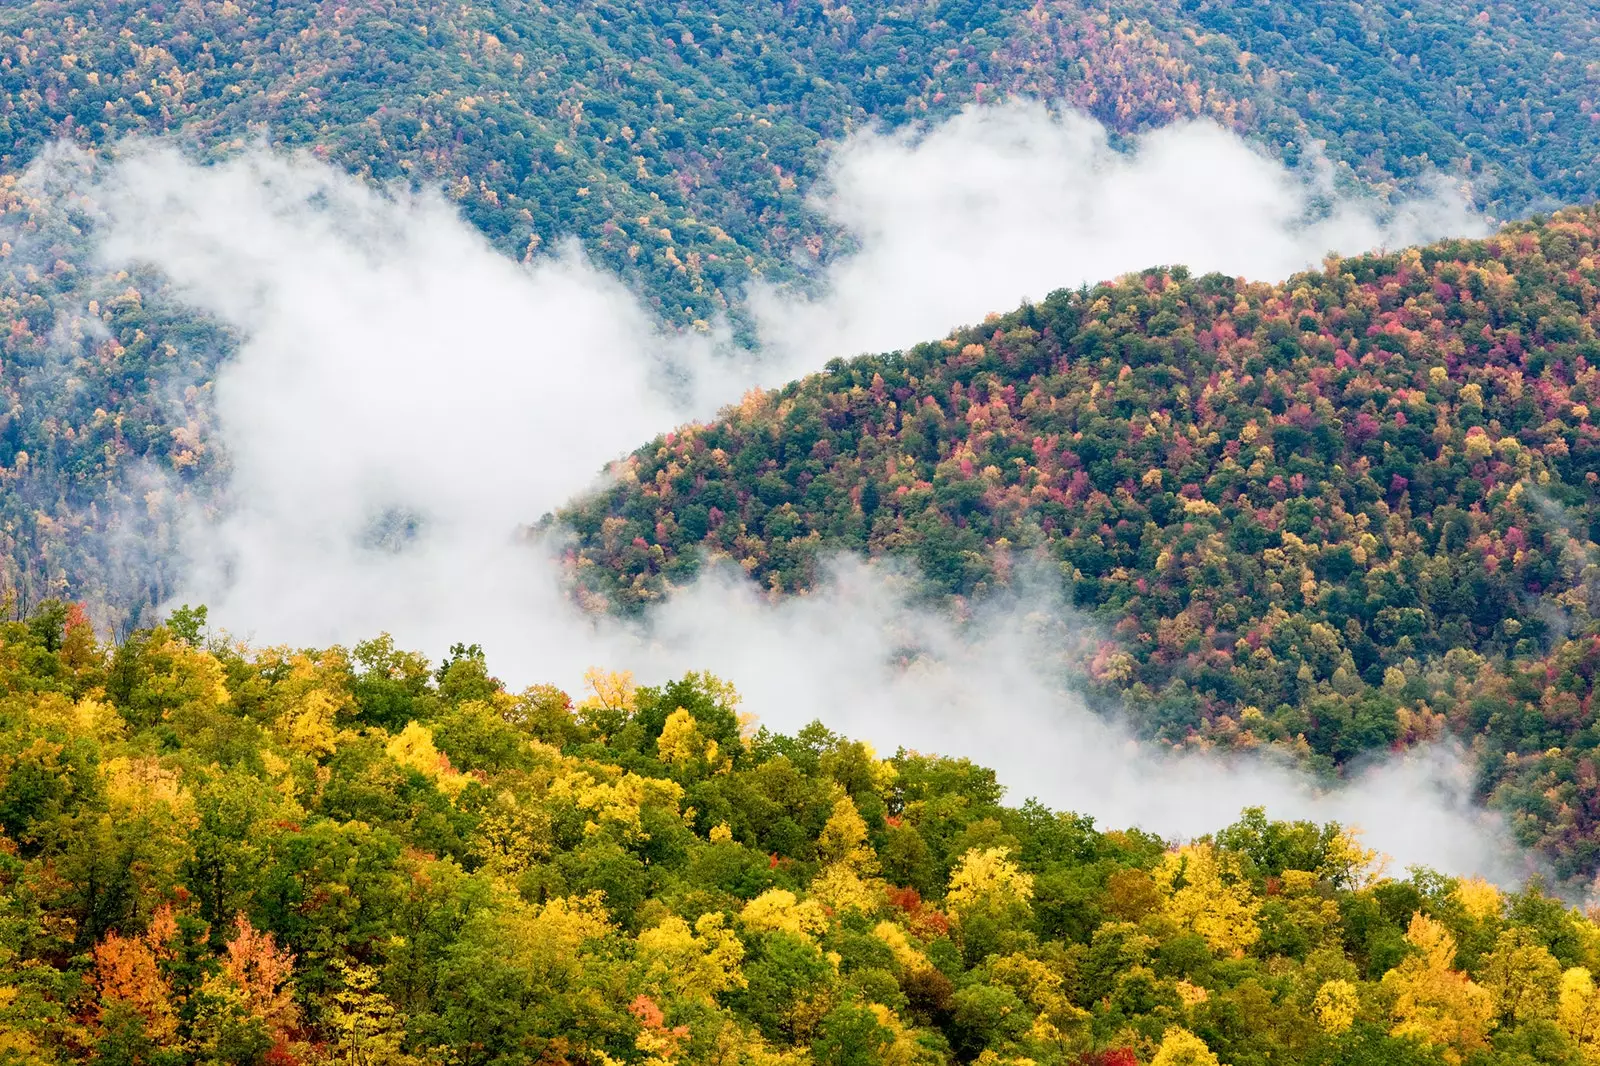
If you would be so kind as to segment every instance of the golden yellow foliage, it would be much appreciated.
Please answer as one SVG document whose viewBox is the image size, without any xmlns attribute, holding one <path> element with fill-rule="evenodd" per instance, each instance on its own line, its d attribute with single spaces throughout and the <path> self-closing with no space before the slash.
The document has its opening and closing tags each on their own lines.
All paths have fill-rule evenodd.
<svg viewBox="0 0 1600 1066">
<path fill-rule="evenodd" d="M 1209 842 L 1183 846 L 1164 855 L 1152 876 L 1165 898 L 1164 916 L 1181 928 L 1200 934 L 1213 949 L 1223 953 L 1238 954 L 1257 941 L 1260 934 L 1257 918 L 1260 905 L 1240 873 L 1237 858 L 1218 852 Z"/>
<path fill-rule="evenodd" d="M 737 987 L 744 987 L 746 982 L 738 968 L 745 952 L 737 936 L 725 926 L 725 918 L 719 911 L 700 916 L 693 929 L 680 917 L 670 916 L 654 927 L 641 932 L 637 938 L 636 957 L 644 969 L 644 980 L 648 986 L 662 993 L 709 1002 L 718 993 Z"/>
<path fill-rule="evenodd" d="M 155 757 L 119 757 L 107 761 L 102 768 L 105 780 L 105 792 L 115 817 L 120 818 L 166 815 L 186 824 L 194 820 L 193 797 L 182 784 L 179 772 L 163 768 Z"/>
<path fill-rule="evenodd" d="M 1382 982 L 1395 994 L 1393 1036 L 1417 1038 L 1439 1047 L 1448 1062 L 1459 1062 L 1466 1053 L 1483 1046 L 1494 1022 L 1495 1003 L 1491 993 L 1452 968 L 1456 944 L 1446 926 L 1420 913 L 1414 914 L 1405 938 L 1419 951 L 1385 974 Z"/>
<path fill-rule="evenodd" d="M 1327 847 L 1321 864 L 1316 873 L 1339 885 L 1354 889 L 1369 887 L 1383 877 L 1390 862 L 1390 857 L 1376 850 L 1363 847 L 1360 842 L 1360 829 L 1347 826 L 1337 834 Z"/>
<path fill-rule="evenodd" d="M 637 691 L 631 672 L 610 672 L 592 668 L 585 673 L 585 684 L 590 693 L 576 708 L 578 719 L 592 725 L 609 722 L 614 724 L 632 715 L 637 709 L 636 695 Z"/>
<path fill-rule="evenodd" d="M 70 736 L 105 741 L 120 739 L 126 731 L 125 723 L 112 705 L 91 696 L 73 702 L 63 693 L 47 692 L 34 695 L 26 705 L 24 717 L 34 723 L 59 728 Z"/>
<path fill-rule="evenodd" d="M 1200 1037 L 1181 1027 L 1173 1027 L 1166 1030 L 1162 1042 L 1150 1062 L 1150 1066 L 1219 1066 L 1219 1060 Z"/>
<path fill-rule="evenodd" d="M 827 927 L 827 916 L 821 906 L 811 899 L 800 903 L 794 894 L 787 890 L 774 888 L 767 890 L 745 905 L 740 914 L 740 920 L 746 927 L 759 932 L 784 931 L 808 937 L 824 932 Z"/>
<path fill-rule="evenodd" d="M 877 923 L 873 930 L 874 937 L 887 946 L 898 964 L 908 973 L 914 973 L 931 969 L 931 964 L 918 948 L 912 944 L 903 929 L 892 922 L 885 920 Z"/>
<path fill-rule="evenodd" d="M 684 792 L 682 786 L 668 779 L 645 777 L 625 771 L 610 781 L 599 776 L 610 771 L 599 767 L 564 771 L 552 781 L 547 792 L 547 798 L 553 801 L 569 803 L 592 816 L 585 826 L 585 833 L 595 833 L 606 827 L 617 828 L 628 841 L 648 839 L 640 821 L 641 808 L 646 805 L 660 806 L 677 814 Z"/>
<path fill-rule="evenodd" d="M 607 936 L 613 929 L 606 911 L 603 893 L 597 890 L 582 896 L 556 897 L 541 905 L 529 905 L 508 888 L 500 891 L 495 917 L 496 935 L 505 955 L 517 968 L 536 975 L 548 975 L 573 972 L 582 965 L 582 949 L 588 942 Z"/>
<path fill-rule="evenodd" d="M 826 864 L 840 864 L 862 874 L 877 872 L 876 857 L 868 841 L 867 827 L 851 797 L 845 796 L 837 800 L 818 840 L 818 856 Z"/>
<path fill-rule="evenodd" d="M 1600 994 L 1589 970 L 1582 967 L 1573 967 L 1563 973 L 1560 982 L 1557 1021 L 1562 1030 L 1576 1043 L 1589 1063 L 1600 1062 Z"/>
<path fill-rule="evenodd" d="M 412 721 L 384 747 L 388 756 L 401 766 L 414 770 L 433 780 L 440 790 L 451 796 L 458 795 L 467 783 L 466 777 L 453 769 L 449 759 L 435 748 L 431 728 Z"/>
<path fill-rule="evenodd" d="M 837 862 L 825 868 L 808 886 L 809 895 L 825 906 L 837 911 L 874 912 L 885 902 L 884 884 L 876 879 L 864 877 L 847 863 Z"/>
<path fill-rule="evenodd" d="M 678 708 L 667 717 L 658 740 L 658 752 L 661 760 L 671 766 L 682 767 L 701 759 L 706 754 L 707 742 L 697 729 L 695 719 L 686 709 Z"/>
<path fill-rule="evenodd" d="M 1548 1017 L 1553 1013 L 1562 970 L 1559 963 L 1531 930 L 1518 927 L 1501 932 L 1494 950 L 1479 963 L 1482 983 L 1494 997 L 1496 1012 L 1501 1022 L 1513 1021 L 1520 1022 L 1536 1018 Z"/>
<path fill-rule="evenodd" d="M 980 906 L 999 907 L 1026 905 L 1033 895 L 1033 878 L 1008 859 L 1011 850 L 1005 846 L 985 849 L 970 849 L 961 858 L 951 875 L 946 896 L 946 908 L 958 917 Z"/>
<path fill-rule="evenodd" d="M 521 798 L 510 790 L 501 790 L 480 814 L 476 833 L 489 869 L 502 873 L 519 873 L 535 862 L 549 856 L 553 846 L 551 816 L 542 806 Z"/>
<path fill-rule="evenodd" d="M 711 843 L 728 843 L 733 841 L 733 835 L 731 829 L 726 822 L 722 822 L 712 828 L 709 833 L 709 839 Z"/>
<path fill-rule="evenodd" d="M 402 1051 L 406 1034 L 404 1017 L 378 988 L 378 974 L 372 967 L 335 961 L 334 969 L 340 978 L 340 986 L 323 998 L 322 1019 L 332 1038 L 316 1062 L 332 1066 L 420 1066 L 421 1060 Z"/>
<path fill-rule="evenodd" d="M 1022 953 L 1014 953 L 993 960 L 991 964 L 992 983 L 1008 986 L 1037 1013 L 1028 1033 L 1032 1039 L 1063 1050 L 1075 1045 L 1075 1038 L 1091 1020 L 1089 1012 L 1075 1005 L 1068 995 L 1062 974 L 1044 962 Z"/>
<path fill-rule="evenodd" d="M 1453 893 L 1454 897 L 1468 915 L 1478 921 L 1500 916 L 1503 908 L 1503 899 L 1500 890 L 1493 884 L 1482 878 L 1467 878 L 1459 881 Z"/>
<path fill-rule="evenodd" d="M 1323 983 L 1317 992 L 1313 1004 L 1313 1010 L 1318 1024 L 1324 1032 L 1335 1035 L 1346 1031 L 1353 1024 L 1359 1010 L 1359 996 L 1355 985 L 1343 979 L 1334 979 Z"/>
<path fill-rule="evenodd" d="M 991 1048 L 986 1048 L 974 1061 L 974 1066 L 1037 1066 L 1036 1060 L 1022 1055 L 1004 1055 Z"/>
<path fill-rule="evenodd" d="M 280 728 L 288 747 L 315 758 L 332 753 L 336 749 L 337 733 L 335 718 L 342 705 L 335 697 L 322 690 L 312 690 L 299 697 L 280 719 Z"/>
</svg>

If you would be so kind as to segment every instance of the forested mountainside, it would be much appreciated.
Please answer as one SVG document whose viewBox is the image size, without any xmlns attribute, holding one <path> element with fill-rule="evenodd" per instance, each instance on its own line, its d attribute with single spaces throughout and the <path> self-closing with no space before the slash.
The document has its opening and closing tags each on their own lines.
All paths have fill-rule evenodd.
<svg viewBox="0 0 1600 1066">
<path fill-rule="evenodd" d="M 1522 841 L 1555 855 L 1565 875 L 1600 863 L 1593 688 L 1600 652 L 1595 596 L 1600 532 L 1600 422 L 1596 422 L 1600 211 L 1588 207 L 1509 227 L 1497 237 L 1343 260 L 1275 286 L 1159 269 L 1046 300 L 902 353 L 854 359 L 769 394 L 753 393 L 718 421 L 663 436 L 619 464 L 615 486 L 557 516 L 576 536 L 569 558 L 575 580 L 614 607 L 632 608 L 691 578 L 706 555 L 730 557 L 774 593 L 805 591 L 817 578 L 817 558 L 841 550 L 910 557 L 937 590 L 965 598 L 1010 580 L 1013 569 L 1041 556 L 1058 569 L 1074 603 L 1103 625 L 1104 643 L 1086 666 L 1097 691 L 1126 707 L 1147 733 L 1177 744 L 1282 745 L 1324 766 L 1453 732 L 1478 753 L 1482 796 L 1511 816 Z"/>
<path fill-rule="evenodd" d="M 232 340 L 163 296 L 161 278 L 110 276 L 93 263 L 92 210 L 61 191 L 19 184 L 19 175 L 55 139 L 104 150 L 128 134 L 173 135 L 203 157 L 221 157 L 256 142 L 304 149 L 373 181 L 440 187 L 505 254 L 521 258 L 575 235 L 596 260 L 627 278 L 668 322 L 691 328 L 730 308 L 737 322 L 742 289 L 753 277 L 792 282 L 845 247 L 805 197 L 824 172 L 829 149 L 855 128 L 944 119 L 970 103 L 1023 95 L 1087 110 L 1120 136 L 1189 117 L 1213 118 L 1293 162 L 1316 140 L 1337 164 L 1378 190 L 1393 190 L 1432 166 L 1469 182 L 1478 203 L 1497 217 L 1594 196 L 1600 133 L 1590 67 L 1600 59 L 1595 13 L 1586 7 L 1452 2 L 1406 5 L 1135 0 L 1109 8 L 1065 2 L 814 3 L 465 3 L 413 0 L 340 4 L 293 0 L 40 0 L 0 5 L 0 433 L 2 586 L 20 611 L 52 594 L 87 600 L 123 633 L 164 592 L 171 490 L 212 491 L 224 470 L 208 432 L 209 382 Z"/>
<path fill-rule="evenodd" d="M 187 610 L 113 648 L 99 643 L 81 610 L 47 602 L 26 622 L 0 623 L 0 1061 L 21 1064 L 445 1064 L 853 1066 L 872 1063 L 1091 1066 L 1586 1064 L 1600 1059 L 1600 926 L 1532 885 L 1519 892 L 1417 869 L 1400 878 L 1341 826 L 1269 821 L 1259 810 L 1182 847 L 1035 804 L 1007 805 L 992 773 L 967 761 L 902 750 L 886 758 L 817 724 L 788 737 L 757 728 L 731 684 L 703 672 L 653 686 L 594 670 L 579 701 L 550 685 L 506 692 L 475 648 L 458 647 L 437 667 L 381 638 L 344 650 L 249 649 L 205 634 L 203 613 Z"/>
<path fill-rule="evenodd" d="M 504 251 L 520 257 L 560 236 L 575 235 L 604 263 L 637 281 L 667 318 L 686 324 L 726 309 L 753 273 L 793 276 L 792 252 L 804 243 L 821 255 L 829 233 L 803 199 L 825 164 L 825 145 L 872 121 L 894 126 L 949 116 L 966 104 L 1023 95 L 1083 108 L 1118 133 L 1145 130 L 1178 118 L 1209 117 L 1257 139 L 1292 161 L 1310 141 L 1326 141 L 1329 156 L 1379 187 L 1437 168 L 1472 181 L 1478 202 L 1503 218 L 1542 203 L 1587 200 L 1600 186 L 1592 161 L 1600 145 L 1593 63 L 1600 62 L 1600 16 L 1591 10 L 1446 0 L 1423 5 L 1132 0 L 1109 9 L 1067 2 L 813 3 L 469 3 L 411 0 L 343 5 L 294 0 L 175 2 L 42 0 L 0 10 L 0 169 L 19 171 L 53 138 L 105 146 L 130 133 L 177 133 L 201 151 L 222 154 L 254 139 L 303 148 L 375 180 L 440 184 Z"/>
</svg>

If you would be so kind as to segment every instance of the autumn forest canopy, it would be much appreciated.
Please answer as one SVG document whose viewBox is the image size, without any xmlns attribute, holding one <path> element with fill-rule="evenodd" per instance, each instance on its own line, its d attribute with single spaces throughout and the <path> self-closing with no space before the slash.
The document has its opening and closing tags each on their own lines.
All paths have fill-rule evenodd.
<svg viewBox="0 0 1600 1066">
<path fill-rule="evenodd" d="M 593 670 L 576 695 L 546 684 L 508 692 L 477 648 L 458 646 L 437 665 L 379 638 L 341 649 L 248 648 L 206 631 L 204 612 L 186 609 L 113 647 L 99 642 L 81 610 L 47 602 L 28 621 L 0 624 L 0 1057 L 13 1063 L 488 1063 L 1015 1064 L 1113 1066 L 1283 1062 L 1340 1064 L 1589 1063 L 1600 1053 L 1600 926 L 1532 883 L 1519 892 L 1418 869 L 1397 873 L 1341 826 L 1271 820 L 1259 809 L 1182 846 L 1033 803 L 1008 804 L 992 772 L 964 760 L 901 750 L 888 757 L 814 723 L 789 737 L 764 729 L 730 683 L 704 672 L 641 686 L 629 675 Z"/>
<path fill-rule="evenodd" d="M 918 0 L 914 1 L 30 0 L 0 4 L 0 1066 L 408 1066 L 1455 1066 L 1600 1064 L 1600 911 L 1582 907 L 1600 864 L 1600 87 L 1600 18 L 1590 5 L 1490 0 Z M 373 204 L 436 194 L 498 275 L 532 278 L 572 239 L 615 296 L 665 337 L 758 356 L 758 294 L 813 295 L 870 240 L 824 206 L 840 153 L 865 129 L 911 135 L 1003 101 L 1037 101 L 1092 117 L 1117 151 L 1174 122 L 1210 121 L 1317 194 L 1306 210 L 1405 213 L 1450 186 L 1483 218 L 1485 237 L 1329 256 L 1289 278 L 1245 278 L 1168 264 L 1044 294 L 900 351 L 853 354 L 685 426 L 643 428 L 590 491 L 559 505 L 515 499 L 519 538 L 557 549 L 561 594 L 595 625 L 637 624 L 716 568 L 743 575 L 771 605 L 816 592 L 841 554 L 911 573 L 917 607 L 959 629 L 1029 582 L 1042 582 L 1075 636 L 1057 657 L 1071 695 L 1157 752 L 1264 755 L 1325 786 L 1394 755 L 1459 746 L 1470 787 L 1545 875 L 1518 886 L 1392 863 L 1350 826 L 1281 820 L 1268 801 L 1181 842 L 1012 794 L 964 752 L 878 751 L 819 722 L 785 735 L 710 672 L 648 678 L 581 661 L 558 667 L 584 686 L 507 686 L 479 644 L 420 652 L 368 631 L 283 645 L 234 639 L 186 604 L 186 535 L 249 508 L 233 479 L 262 456 L 231 452 L 216 389 L 253 338 L 152 261 L 108 259 L 109 173 L 135 138 L 171 146 L 197 170 L 267 152 L 375 190 Z M 483 469 L 571 460 L 498 448 L 492 425 L 443 402 L 396 417 L 418 441 L 476 441 Z M 434 515 L 380 512 L 359 560 L 407 557 Z M 588 419 L 612 418 L 613 382 L 552 373 L 545 391 Z M 310 424 L 283 456 L 334 464 L 362 443 Z M 583 361 L 550 339 L 603 331 L 583 320 L 525 338 L 517 359 Z M 333 596 L 309 568 L 271 576 L 285 593 Z M 440 326 L 434 374 L 450 373 L 461 314 Z M 363 247 L 345 262 L 352 277 L 390 253 Z M 951 269 L 986 270 L 981 253 L 954 248 Z M 362 397 L 384 411 L 383 364 Z"/>
</svg>

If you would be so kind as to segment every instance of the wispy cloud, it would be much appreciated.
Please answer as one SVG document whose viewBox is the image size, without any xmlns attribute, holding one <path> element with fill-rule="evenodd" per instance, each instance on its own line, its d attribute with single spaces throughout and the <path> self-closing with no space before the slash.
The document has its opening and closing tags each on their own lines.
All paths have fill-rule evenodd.
<svg viewBox="0 0 1600 1066">
<path fill-rule="evenodd" d="M 1431 195 L 1391 204 L 1334 189 L 1331 168 L 1312 153 L 1308 164 L 1294 171 L 1210 121 L 1175 124 L 1141 137 L 1131 153 L 1112 149 L 1105 129 L 1089 117 L 1031 101 L 971 108 L 933 129 L 859 134 L 837 151 L 815 203 L 832 220 L 855 237 L 859 249 L 822 270 L 822 294 L 808 301 L 779 290 L 759 290 L 752 296 L 764 343 L 795 367 L 813 367 L 833 356 L 900 348 L 1062 287 L 1098 282 L 1153 265 L 1184 264 L 1197 273 L 1215 271 L 1273 281 L 1320 263 L 1329 251 L 1348 254 L 1486 232 L 1461 193 L 1439 178 Z"/>
</svg>

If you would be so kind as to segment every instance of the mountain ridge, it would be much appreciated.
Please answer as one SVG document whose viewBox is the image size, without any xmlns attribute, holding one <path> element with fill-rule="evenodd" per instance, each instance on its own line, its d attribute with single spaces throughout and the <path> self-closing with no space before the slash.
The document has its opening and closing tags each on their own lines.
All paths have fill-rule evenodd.
<svg viewBox="0 0 1600 1066">
<path fill-rule="evenodd" d="M 1596 379 L 1596 209 L 1586 207 L 1510 227 L 1493 237 L 1341 260 L 1276 285 L 1160 268 L 1045 300 L 905 352 L 849 360 L 642 447 L 614 468 L 615 486 L 546 519 L 573 532 L 567 568 L 587 597 L 631 610 L 692 579 L 702 550 L 730 557 L 775 594 L 807 587 L 819 555 L 836 550 L 909 557 L 943 594 L 978 595 L 1005 577 L 1013 551 L 1047 551 L 1070 598 L 1112 631 L 1090 668 L 1095 692 L 1126 707 L 1142 730 L 1173 743 L 1282 743 L 1330 767 L 1372 750 L 1457 733 L 1478 752 L 1483 797 L 1519 815 L 1524 842 L 1553 849 L 1568 874 L 1595 863 L 1588 799 L 1591 658 L 1600 647 L 1591 613 L 1600 429 L 1589 417 Z"/>
</svg>

